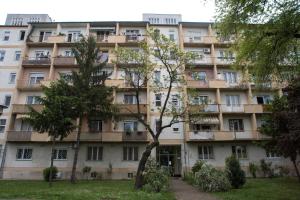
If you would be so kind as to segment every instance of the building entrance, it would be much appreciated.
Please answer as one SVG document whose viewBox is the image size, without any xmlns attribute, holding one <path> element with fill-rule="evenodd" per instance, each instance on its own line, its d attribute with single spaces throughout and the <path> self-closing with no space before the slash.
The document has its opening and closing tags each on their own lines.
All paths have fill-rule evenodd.
<svg viewBox="0 0 300 200">
<path fill-rule="evenodd" d="M 181 146 L 179 145 L 175 145 L 177 146 L 159 146 L 157 149 L 157 159 L 160 165 L 166 167 L 167 167 L 170 172 L 171 176 L 181 176 Z"/>
</svg>

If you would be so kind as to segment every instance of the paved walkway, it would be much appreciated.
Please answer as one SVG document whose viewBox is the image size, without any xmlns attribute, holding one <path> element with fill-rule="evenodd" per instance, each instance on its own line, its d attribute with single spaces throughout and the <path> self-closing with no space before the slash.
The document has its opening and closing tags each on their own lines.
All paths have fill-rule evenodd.
<svg viewBox="0 0 300 200">
<path fill-rule="evenodd" d="M 171 181 L 171 189 L 175 194 L 176 199 L 179 200 L 217 200 L 217 198 L 208 193 L 202 192 L 199 190 L 190 185 L 183 181 L 179 178 L 173 178 Z"/>
</svg>

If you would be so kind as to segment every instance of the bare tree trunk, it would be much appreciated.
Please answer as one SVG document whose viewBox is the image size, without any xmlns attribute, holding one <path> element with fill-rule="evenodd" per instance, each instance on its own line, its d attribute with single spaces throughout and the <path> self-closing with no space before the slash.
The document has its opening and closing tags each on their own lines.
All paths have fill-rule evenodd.
<svg viewBox="0 0 300 200">
<path fill-rule="evenodd" d="M 82 116 L 80 116 L 79 119 L 79 124 L 78 128 L 77 137 L 75 151 L 73 163 L 71 177 L 70 181 L 72 182 L 70 183 L 75 183 L 76 181 L 76 168 L 78 159 L 79 147 L 80 143 L 80 139 L 82 124 Z"/>
<path fill-rule="evenodd" d="M 295 168 L 296 173 L 299 183 L 300 181 L 300 175 L 297 165 L 296 160 L 293 159 L 292 161 Z"/>
<path fill-rule="evenodd" d="M 55 140 L 54 136 L 52 139 L 51 155 L 50 167 L 49 178 L 49 187 L 52 187 L 52 183 L 53 177 L 52 179 L 53 169 L 54 155 Z"/>
<path fill-rule="evenodd" d="M 143 185 L 143 171 L 144 173 L 146 163 L 148 159 L 151 154 L 152 149 L 159 146 L 159 142 L 157 141 L 155 141 L 147 145 L 146 149 L 143 153 L 141 159 L 139 163 L 137 172 L 135 182 L 135 189 L 141 189 Z"/>
</svg>

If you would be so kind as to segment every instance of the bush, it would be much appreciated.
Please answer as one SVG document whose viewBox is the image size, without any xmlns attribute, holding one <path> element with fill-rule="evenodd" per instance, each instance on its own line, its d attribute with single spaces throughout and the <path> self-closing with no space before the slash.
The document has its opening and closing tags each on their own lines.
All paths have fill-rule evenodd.
<svg viewBox="0 0 300 200">
<path fill-rule="evenodd" d="M 200 171 L 195 173 L 195 181 L 196 185 L 200 187 L 203 191 L 212 192 L 223 191 L 227 191 L 231 188 L 230 183 L 226 175 L 227 174 L 222 171 L 218 170 L 214 168 L 210 165 L 204 164 L 201 168 L 201 170 Z"/>
<path fill-rule="evenodd" d="M 188 173 L 184 173 L 183 180 L 192 185 L 195 184 L 194 173 L 192 172 L 186 172 Z"/>
<path fill-rule="evenodd" d="M 144 187 L 143 185 L 144 190 L 148 191 L 149 192 L 158 192 L 165 191 L 168 189 L 169 185 L 169 173 L 167 169 L 165 168 L 160 167 L 157 162 L 153 159 L 148 159 L 147 164 L 146 162 L 145 170 L 143 175 L 144 181 Z"/>
<path fill-rule="evenodd" d="M 276 166 L 275 169 L 277 172 L 278 176 L 283 177 L 284 176 L 288 176 L 290 172 L 289 168 L 288 168 L 284 166 Z"/>
<path fill-rule="evenodd" d="M 261 161 L 260 159 L 260 164 L 261 170 L 263 173 L 264 177 L 268 177 L 270 178 L 274 177 L 274 169 L 272 169 L 272 162 L 266 162 L 263 158 Z"/>
<path fill-rule="evenodd" d="M 249 166 L 249 170 L 253 178 L 254 178 L 258 177 L 256 175 L 257 169 L 258 171 L 258 167 L 255 163 L 251 163 L 250 161 Z"/>
<path fill-rule="evenodd" d="M 43 171 L 43 176 L 45 181 L 49 182 L 50 176 L 50 169 L 51 169 L 49 166 L 47 169 L 46 167 Z M 56 177 L 56 175 L 58 171 L 56 167 L 54 165 L 52 168 L 52 179 L 53 181 Z"/>
<path fill-rule="evenodd" d="M 200 160 L 198 160 L 194 165 L 192 168 L 192 172 L 195 174 L 195 173 L 200 171 L 202 167 L 205 163 L 204 161 Z"/>
<path fill-rule="evenodd" d="M 231 184 L 232 187 L 235 188 L 239 188 L 243 185 L 244 185 L 246 181 L 245 172 L 241 169 L 240 164 L 238 160 L 235 156 L 229 156 L 231 157 L 226 158 L 226 169 L 227 175 Z"/>
</svg>

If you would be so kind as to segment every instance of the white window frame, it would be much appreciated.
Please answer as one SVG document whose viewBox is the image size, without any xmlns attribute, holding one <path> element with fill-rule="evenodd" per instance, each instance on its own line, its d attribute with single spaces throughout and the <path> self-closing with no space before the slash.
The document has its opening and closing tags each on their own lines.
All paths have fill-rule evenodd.
<svg viewBox="0 0 300 200">
<path fill-rule="evenodd" d="M 266 158 L 269 159 L 280 159 L 281 157 L 279 154 L 273 151 L 267 151 L 266 149 Z"/>
<path fill-rule="evenodd" d="M 10 37 L 10 31 L 4 31 L 4 34 L 3 41 L 9 41 Z"/>
<path fill-rule="evenodd" d="M 91 120 L 90 123 L 93 122 L 98 123 L 96 124 L 97 128 L 94 130 L 90 128 L 92 127 L 89 127 L 89 131 L 95 133 L 99 133 L 103 131 L 103 120 L 94 119 L 96 120 Z"/>
<path fill-rule="evenodd" d="M 135 95 L 133 94 L 124 94 L 123 100 L 124 104 L 128 104 L 132 105 L 133 104 L 137 104 L 137 100 Z"/>
<path fill-rule="evenodd" d="M 40 104 L 40 103 L 37 98 L 41 96 L 34 95 L 30 95 L 26 97 L 26 104 L 31 105 L 33 105 Z M 32 100 L 30 103 L 29 99 L 32 98 Z"/>
<path fill-rule="evenodd" d="M 177 94 L 173 95 L 171 95 L 171 105 L 174 107 L 179 107 L 180 106 L 179 95 Z"/>
<path fill-rule="evenodd" d="M 245 145 L 236 145 L 232 146 L 232 154 L 233 153 L 236 158 L 241 159 L 248 159 L 247 148 L 247 146 Z M 235 150 L 235 151 L 234 153 L 233 150 L 234 151 L 233 148 L 234 146 Z"/>
<path fill-rule="evenodd" d="M 15 51 L 15 56 L 14 60 L 17 61 L 19 61 L 21 58 L 21 51 Z"/>
<path fill-rule="evenodd" d="M 103 146 L 88 146 L 87 149 L 87 161 L 102 161 L 103 159 Z M 89 154 L 89 153 L 91 153 L 90 157 Z M 94 157 L 95 156 L 97 157 Z"/>
<path fill-rule="evenodd" d="M 10 95 L 5 95 L 4 100 L 4 105 L 8 107 L 10 106 L 12 98 L 12 95 L 8 94 Z M 6 99 L 9 98 L 9 103 L 7 103 L 8 100 Z"/>
<path fill-rule="evenodd" d="M 214 159 L 214 153 L 213 146 L 211 145 L 199 145 L 198 148 L 198 159 L 201 160 L 209 160 Z"/>
<path fill-rule="evenodd" d="M 138 121 L 124 121 L 123 124 L 123 131 L 127 133 L 137 132 L 138 130 Z"/>
<path fill-rule="evenodd" d="M 18 75 L 14 72 L 12 72 L 11 74 L 10 72 L 9 79 L 8 83 L 11 84 L 15 84 L 16 80 L 16 75 Z"/>
<path fill-rule="evenodd" d="M 123 161 L 138 161 L 139 159 L 139 150 L 138 146 L 123 146 Z"/>
<path fill-rule="evenodd" d="M 3 62 L 5 58 L 5 55 L 6 51 L 4 50 L 0 50 L 0 62 Z"/>
<path fill-rule="evenodd" d="M 54 148 L 53 151 L 54 151 L 53 155 L 53 159 L 56 161 L 62 161 L 67 160 L 68 152 L 69 151 L 65 148 Z M 66 158 L 59 158 L 60 151 L 61 152 L 64 151 L 66 152 L 65 157 Z"/>
<path fill-rule="evenodd" d="M 16 156 L 16 160 L 19 161 L 30 161 L 32 160 L 33 152 L 33 148 L 29 147 L 18 147 L 17 149 Z M 31 151 L 30 158 L 24 158 L 25 152 L 26 149 L 28 151 L 29 150 Z M 21 158 L 18 158 L 19 150 L 23 151 L 21 153 Z"/>
<path fill-rule="evenodd" d="M 40 72 L 33 72 L 29 74 L 29 80 L 28 84 L 31 85 L 41 84 L 39 83 L 44 80 L 45 76 L 44 73 Z"/>
<path fill-rule="evenodd" d="M 0 133 L 4 133 L 5 131 L 6 125 L 6 121 L 8 120 L 4 119 L 0 119 Z"/>
<path fill-rule="evenodd" d="M 155 94 L 155 105 L 156 107 L 160 107 L 162 103 L 162 94 L 158 93 L 160 94 Z"/>
</svg>

